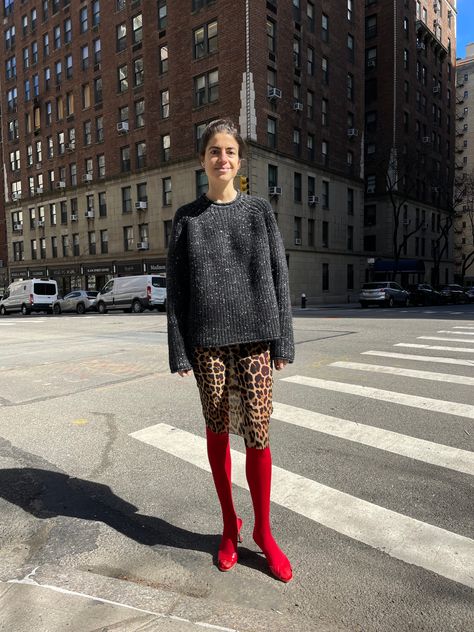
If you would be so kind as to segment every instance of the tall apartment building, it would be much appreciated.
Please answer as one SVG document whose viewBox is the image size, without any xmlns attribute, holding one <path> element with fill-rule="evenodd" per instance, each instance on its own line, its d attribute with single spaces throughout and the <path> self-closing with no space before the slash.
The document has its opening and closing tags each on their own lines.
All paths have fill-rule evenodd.
<svg viewBox="0 0 474 632">
<path fill-rule="evenodd" d="M 365 20 L 365 131 L 365 177 L 364 248 L 375 260 L 373 267 L 365 272 L 377 278 L 390 273 L 397 267 L 403 283 L 414 282 L 422 279 L 434 283 L 452 281 L 453 242 L 451 229 L 453 169 L 455 122 L 455 36 L 456 0 L 367 0 Z"/>
<path fill-rule="evenodd" d="M 363 120 L 363 13 L 353 0 L 338 2 L 255 0 L 108 0 L 5 0 L 3 30 L 4 62 L 1 69 L 3 157 L 6 175 L 6 223 L 8 232 L 10 279 L 43 274 L 57 279 L 64 292 L 73 287 L 99 288 L 110 276 L 163 270 L 172 219 L 177 208 L 205 191 L 206 179 L 195 154 L 205 123 L 224 115 L 237 121 L 249 148 L 241 173 L 249 178 L 250 192 L 270 199 L 286 245 L 293 301 L 304 291 L 310 300 L 343 300 L 359 287 L 362 256 L 363 165 L 361 155 Z"/>
<path fill-rule="evenodd" d="M 474 43 L 467 45 L 465 57 L 457 60 L 456 95 L 456 155 L 455 159 L 456 179 L 456 190 L 460 197 L 457 209 L 455 227 L 455 268 L 457 280 L 461 282 L 474 282 Z"/>
</svg>

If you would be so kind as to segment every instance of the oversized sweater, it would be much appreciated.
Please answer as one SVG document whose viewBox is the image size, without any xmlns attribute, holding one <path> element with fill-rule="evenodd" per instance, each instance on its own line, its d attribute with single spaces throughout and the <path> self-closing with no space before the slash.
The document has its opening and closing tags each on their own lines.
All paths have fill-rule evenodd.
<svg viewBox="0 0 474 632">
<path fill-rule="evenodd" d="M 271 207 L 267 200 L 238 193 L 236 199 L 229 203 L 214 203 L 204 195 L 193 202 L 178 209 L 174 218 L 167 259 L 167 304 L 169 359 L 171 372 L 192 368 L 192 353 L 195 346 L 216 347 L 258 341 L 270 341 L 272 357 L 294 361 L 294 344 L 288 281 L 288 273 L 283 242 Z"/>
</svg>

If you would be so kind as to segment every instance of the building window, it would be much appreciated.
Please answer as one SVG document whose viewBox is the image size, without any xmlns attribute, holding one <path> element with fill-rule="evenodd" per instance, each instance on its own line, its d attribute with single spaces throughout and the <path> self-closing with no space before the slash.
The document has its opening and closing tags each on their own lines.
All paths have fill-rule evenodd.
<svg viewBox="0 0 474 632">
<path fill-rule="evenodd" d="M 83 125 L 83 139 L 84 145 L 89 145 L 92 143 L 91 122 L 92 121 L 85 121 Z"/>
<path fill-rule="evenodd" d="M 194 30 L 193 34 L 194 48 L 194 58 L 198 59 L 217 51 L 217 21 L 213 21 Z"/>
<path fill-rule="evenodd" d="M 352 74 L 353 73 L 347 73 L 347 98 L 351 101 L 355 100 L 354 99 L 354 78 Z"/>
<path fill-rule="evenodd" d="M 355 57 L 355 42 L 354 38 L 355 37 L 350 34 L 348 34 L 347 39 L 347 43 L 348 57 L 349 61 L 353 62 Z"/>
<path fill-rule="evenodd" d="M 347 188 L 347 211 L 348 215 L 354 215 L 354 189 L 350 188 Z"/>
<path fill-rule="evenodd" d="M 159 0 L 158 3 L 158 29 L 161 30 L 165 29 L 167 26 L 167 4 L 166 0 Z"/>
<path fill-rule="evenodd" d="M 352 225 L 348 225 L 347 228 L 347 250 L 352 251 L 354 247 L 354 228 Z"/>
<path fill-rule="evenodd" d="M 302 174 L 295 171 L 294 175 L 293 196 L 294 202 L 302 202 Z"/>
<path fill-rule="evenodd" d="M 169 117 L 170 111 L 169 109 L 170 107 L 169 89 L 167 89 L 160 92 L 161 119 L 165 119 Z"/>
<path fill-rule="evenodd" d="M 326 14 L 322 13 L 321 24 L 321 37 L 322 41 L 327 42 L 328 42 L 329 38 L 329 19 L 327 15 Z"/>
<path fill-rule="evenodd" d="M 121 171 L 124 172 L 128 172 L 131 170 L 130 157 L 130 148 L 129 146 L 125 146 L 120 149 L 121 161 Z"/>
<path fill-rule="evenodd" d="M 321 185 L 322 201 L 322 208 L 327 209 L 328 209 L 330 204 L 329 187 L 329 182 L 325 180 L 323 180 Z"/>
<path fill-rule="evenodd" d="M 313 48 L 309 46 L 307 48 L 307 73 L 310 77 L 314 75 L 314 63 L 315 53 Z"/>
<path fill-rule="evenodd" d="M 308 220 L 308 246 L 310 246 L 314 247 L 315 226 L 315 220 L 311 218 L 309 219 Z"/>
<path fill-rule="evenodd" d="M 276 119 L 269 117 L 267 119 L 267 143 L 269 147 L 275 149 L 277 145 L 277 126 Z"/>
<path fill-rule="evenodd" d="M 172 202 L 172 184 L 171 177 L 167 177 L 162 179 L 162 206 L 171 206 Z"/>
<path fill-rule="evenodd" d="M 347 17 L 348 21 L 352 21 L 353 19 L 353 0 L 347 0 Z"/>
<path fill-rule="evenodd" d="M 58 253 L 57 236 L 52 236 L 51 239 L 51 248 L 52 258 L 56 258 L 58 257 Z"/>
<path fill-rule="evenodd" d="M 171 141 L 170 134 L 166 134 L 161 137 L 162 155 L 162 160 L 165 162 L 169 161 L 171 157 L 170 153 L 171 151 Z"/>
<path fill-rule="evenodd" d="M 278 186 L 278 166 L 269 164 L 268 167 L 268 186 L 269 188 Z"/>
<path fill-rule="evenodd" d="M 327 263 L 323 263 L 322 266 L 322 290 L 325 291 L 329 291 L 329 264 Z"/>
<path fill-rule="evenodd" d="M 77 233 L 72 235 L 73 241 L 73 256 L 80 256 L 80 246 L 79 233 L 78 235 Z"/>
<path fill-rule="evenodd" d="M 85 33 L 88 29 L 88 18 L 87 7 L 82 7 L 84 8 L 81 8 L 79 13 L 80 29 L 80 33 Z"/>
<path fill-rule="evenodd" d="M 108 233 L 107 229 L 100 231 L 101 255 L 102 254 L 107 254 L 108 252 Z"/>
<path fill-rule="evenodd" d="M 323 221 L 322 224 L 322 247 L 324 248 L 328 248 L 329 246 L 329 224 L 327 221 Z"/>
<path fill-rule="evenodd" d="M 133 226 L 124 226 L 123 229 L 124 249 L 125 251 L 129 251 L 133 249 L 134 240 L 133 237 Z"/>
<path fill-rule="evenodd" d="M 322 71 L 322 80 L 324 84 L 328 85 L 329 83 L 329 63 L 327 58 L 326 57 L 322 57 L 321 65 Z"/>
<path fill-rule="evenodd" d="M 139 58 L 134 60 L 133 64 L 134 80 L 134 87 L 142 86 L 144 82 L 144 67 L 143 58 Z"/>
<path fill-rule="evenodd" d="M 125 187 L 122 187 L 121 189 L 122 209 L 122 213 L 130 213 L 132 212 L 132 208 L 131 187 L 129 186 Z"/>
<path fill-rule="evenodd" d="M 159 52 L 159 70 L 160 74 L 162 74 L 168 71 L 168 45 L 164 45 L 160 47 Z"/>
<path fill-rule="evenodd" d="M 88 234 L 88 244 L 89 254 L 91 255 L 95 255 L 96 253 L 96 235 L 95 231 L 89 231 Z"/>
<path fill-rule="evenodd" d="M 127 36 L 127 32 L 126 23 L 121 23 L 116 28 L 116 52 L 120 52 L 126 49 L 127 45 L 127 41 L 126 40 Z"/>
<path fill-rule="evenodd" d="M 136 144 L 136 168 L 142 168 L 146 167 L 146 145 L 145 141 L 141 141 L 137 143 Z"/>
<path fill-rule="evenodd" d="M 302 218 L 300 217 L 294 217 L 294 244 L 297 245 L 302 245 Z"/>
<path fill-rule="evenodd" d="M 141 13 L 133 17 L 132 22 L 132 41 L 134 45 L 142 43 L 143 38 L 142 17 Z"/>
<path fill-rule="evenodd" d="M 354 288 L 354 268 L 353 264 L 347 264 L 347 290 L 353 290 Z"/>
<path fill-rule="evenodd" d="M 105 155 L 103 154 L 98 154 L 97 157 L 97 167 L 98 177 L 101 178 L 105 178 L 106 173 L 105 160 Z"/>
<path fill-rule="evenodd" d="M 103 116 L 96 117 L 95 124 L 96 141 L 99 142 L 103 142 L 104 140 L 104 125 Z"/>
<path fill-rule="evenodd" d="M 107 209 L 106 192 L 99 192 L 98 194 L 99 216 L 100 217 L 107 217 Z"/>
<path fill-rule="evenodd" d="M 267 47 L 269 52 L 273 54 L 276 52 L 276 26 L 274 21 L 268 18 L 267 18 L 266 22 L 267 36 Z"/>
<path fill-rule="evenodd" d="M 195 106 L 199 107 L 216 101 L 219 96 L 219 79 L 218 70 L 214 70 L 194 78 L 194 96 Z"/>
<path fill-rule="evenodd" d="M 69 255 L 69 242 L 68 235 L 63 235 L 61 236 L 62 250 L 62 256 L 64 257 L 68 257 Z"/>
<path fill-rule="evenodd" d="M 144 114 L 145 112 L 145 102 L 143 98 L 135 102 L 135 128 L 142 128 L 145 124 Z"/>
</svg>

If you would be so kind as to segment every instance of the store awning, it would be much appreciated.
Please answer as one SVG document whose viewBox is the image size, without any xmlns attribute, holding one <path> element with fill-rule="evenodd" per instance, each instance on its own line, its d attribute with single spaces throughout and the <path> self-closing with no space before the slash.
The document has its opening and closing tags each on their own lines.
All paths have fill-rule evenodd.
<svg viewBox="0 0 474 632">
<path fill-rule="evenodd" d="M 425 273 L 425 268 L 424 261 L 417 259 L 399 259 L 397 266 L 397 272 L 416 273 Z M 374 265 L 374 272 L 395 272 L 395 261 L 392 259 L 388 260 L 376 259 Z"/>
</svg>

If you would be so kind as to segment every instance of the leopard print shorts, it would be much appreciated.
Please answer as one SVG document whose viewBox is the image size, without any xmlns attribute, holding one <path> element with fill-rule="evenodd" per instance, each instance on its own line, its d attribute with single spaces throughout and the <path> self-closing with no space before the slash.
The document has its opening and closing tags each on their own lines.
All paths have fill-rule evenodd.
<svg viewBox="0 0 474 632">
<path fill-rule="evenodd" d="M 193 368 L 199 391 L 206 425 L 213 433 L 232 433 L 243 437 L 246 447 L 263 449 L 269 446 L 269 423 L 272 412 L 272 391 L 273 381 L 269 342 L 258 342 L 219 347 L 196 347 L 194 354 Z"/>
</svg>

